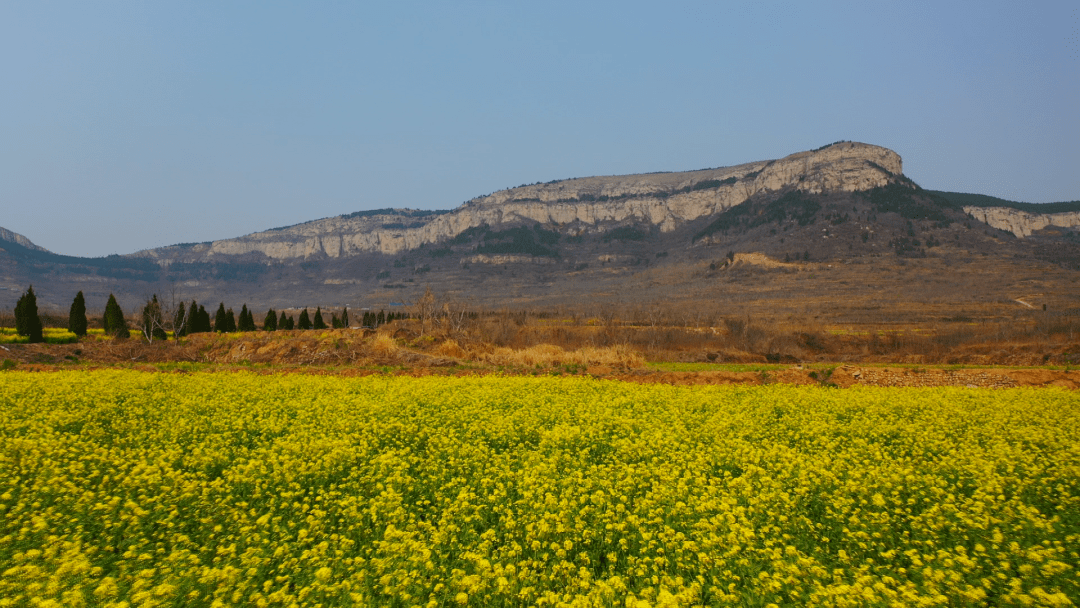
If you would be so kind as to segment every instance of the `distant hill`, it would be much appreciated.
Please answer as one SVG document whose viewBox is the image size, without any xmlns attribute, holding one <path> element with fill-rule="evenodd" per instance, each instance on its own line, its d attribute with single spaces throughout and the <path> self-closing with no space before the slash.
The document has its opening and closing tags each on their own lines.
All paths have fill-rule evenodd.
<svg viewBox="0 0 1080 608">
<path fill-rule="evenodd" d="M 1080 212 L 1080 201 L 1074 201 L 1047 203 L 1030 203 L 1011 201 L 987 195 L 927 190 L 931 194 L 939 196 L 952 203 L 962 206 L 987 207 L 1002 207 L 1016 209 L 1032 213 L 1044 214 L 1070 212 Z"/>
<path fill-rule="evenodd" d="M 848 309 L 890 310 L 876 299 L 907 298 L 903 314 L 923 315 L 934 309 L 929 302 L 956 297 L 1010 307 L 1005 276 L 1048 276 L 1046 267 L 1068 274 L 1080 269 L 1080 214 L 1068 210 L 1079 203 L 1027 205 L 976 195 L 924 190 L 903 175 L 901 158 L 889 149 L 855 142 L 842 142 L 777 159 L 695 171 L 577 178 L 521 186 L 474 198 L 449 211 L 382 209 L 361 211 L 208 243 L 189 243 L 102 258 L 63 256 L 9 239 L 0 239 L 0 309 L 10 308 L 27 284 L 33 283 L 41 305 L 65 310 L 76 291 L 83 290 L 91 309 L 100 308 L 111 292 L 131 311 L 154 292 L 212 305 L 289 308 L 312 307 L 382 307 L 415 301 L 427 288 L 474 307 L 594 307 L 609 302 L 642 307 L 657 302 L 697 311 L 732 309 L 770 315 L 825 306 L 829 317 Z M 965 273 L 981 281 L 962 287 Z"/>
</svg>

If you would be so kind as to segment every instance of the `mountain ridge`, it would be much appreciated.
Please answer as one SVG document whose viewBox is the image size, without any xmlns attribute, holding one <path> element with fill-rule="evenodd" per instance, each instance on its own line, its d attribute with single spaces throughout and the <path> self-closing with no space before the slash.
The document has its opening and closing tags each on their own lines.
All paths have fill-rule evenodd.
<svg viewBox="0 0 1080 608">
<path fill-rule="evenodd" d="M 770 298 L 811 297 L 830 302 L 853 281 L 865 281 L 868 273 L 903 273 L 914 264 L 934 266 L 932 283 L 955 272 L 949 265 L 986 269 L 1052 267 L 1080 270 L 1080 236 L 1073 232 L 1073 217 L 1035 214 L 1013 207 L 980 207 L 971 195 L 924 190 L 903 175 L 902 159 L 891 149 L 855 142 L 839 142 L 781 158 L 692 171 L 572 178 L 510 188 L 474 198 L 451 210 L 370 209 L 203 243 L 184 243 L 102 258 L 79 258 L 30 249 L 12 240 L 0 240 L 0 309 L 10 306 L 28 283 L 33 283 L 43 305 L 63 307 L 75 291 L 83 290 L 91 305 L 114 292 L 124 307 L 139 305 L 152 293 L 177 293 L 184 298 L 237 301 L 278 308 L 321 305 L 380 306 L 413 300 L 427 287 L 487 306 L 557 306 L 626 298 L 639 301 L 718 297 L 720 285 L 732 290 L 727 297 L 745 297 L 757 269 L 777 283 Z M 859 267 L 859 273 L 830 287 L 786 280 L 781 275 L 837 266 Z M 918 294 L 890 279 L 881 284 Z"/>
</svg>

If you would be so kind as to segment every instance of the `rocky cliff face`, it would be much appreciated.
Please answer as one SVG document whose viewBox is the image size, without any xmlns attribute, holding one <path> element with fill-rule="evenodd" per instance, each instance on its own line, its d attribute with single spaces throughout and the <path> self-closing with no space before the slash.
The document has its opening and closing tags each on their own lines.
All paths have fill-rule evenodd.
<svg viewBox="0 0 1080 608">
<path fill-rule="evenodd" d="M 1029 236 L 1034 232 L 1052 226 L 1064 228 L 1073 228 L 1080 227 L 1080 212 L 1072 212 L 1045 214 L 1041 214 L 1005 207 L 983 207 L 965 206 L 963 210 L 976 219 L 996 228 L 1010 232 L 1021 239 Z"/>
<path fill-rule="evenodd" d="M 49 252 L 44 248 L 38 246 L 22 235 L 0 227 L 0 240 L 2 240 L 15 243 L 29 249 L 42 252 Z"/>
<path fill-rule="evenodd" d="M 861 191 L 886 184 L 891 174 L 902 174 L 901 157 L 887 148 L 852 142 L 845 142 L 775 160 L 700 171 L 570 179 L 510 189 L 472 200 L 451 212 L 422 215 L 404 209 L 323 219 L 294 226 L 200 245 L 154 249 L 139 253 L 167 266 L 170 262 L 259 254 L 275 260 L 334 258 L 372 252 L 394 254 L 450 239 L 472 227 L 528 221 L 558 226 L 561 231 L 573 234 L 599 231 L 610 225 L 629 221 L 650 223 L 666 233 L 684 223 L 734 207 L 756 193 L 791 187 L 815 194 L 826 191 Z"/>
</svg>

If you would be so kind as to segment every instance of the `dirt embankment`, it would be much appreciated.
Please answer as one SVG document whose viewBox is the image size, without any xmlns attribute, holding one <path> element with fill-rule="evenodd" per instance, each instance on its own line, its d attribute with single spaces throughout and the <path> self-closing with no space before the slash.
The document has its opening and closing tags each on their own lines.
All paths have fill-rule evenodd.
<svg viewBox="0 0 1080 608">
<path fill-rule="evenodd" d="M 781 383 L 798 385 L 931 387 L 944 386 L 996 388 L 1051 386 L 1080 390 L 1080 371 L 1041 368 L 1021 369 L 1003 368 L 890 367 L 843 364 L 835 367 L 819 364 L 807 369 L 798 364 L 765 371 L 723 371 L 668 372 L 646 367 L 642 358 L 619 348 L 565 351 L 549 345 L 517 350 L 479 345 L 464 345 L 432 338 L 404 339 L 369 331 L 335 330 L 323 332 L 287 332 L 191 336 L 182 341 L 147 344 L 135 339 L 125 341 L 93 340 L 67 345 L 9 344 L 0 346 L 0 368 L 32 370 L 79 369 L 120 366 L 152 370 L 185 369 L 185 364 L 195 364 L 198 369 L 221 370 L 253 369 L 263 373 L 302 373 L 356 375 L 380 374 L 413 375 L 515 374 L 520 375 L 588 375 L 599 378 L 634 382 L 682 385 L 764 384 Z"/>
</svg>

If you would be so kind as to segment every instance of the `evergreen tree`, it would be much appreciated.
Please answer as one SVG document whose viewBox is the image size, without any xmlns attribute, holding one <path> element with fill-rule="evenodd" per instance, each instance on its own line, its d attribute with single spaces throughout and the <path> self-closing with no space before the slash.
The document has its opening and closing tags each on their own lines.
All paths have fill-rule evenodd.
<svg viewBox="0 0 1080 608">
<path fill-rule="evenodd" d="M 380 326 L 386 323 L 387 319 L 383 310 L 380 310 L 376 317 L 375 325 Z"/>
<path fill-rule="evenodd" d="M 82 291 L 79 291 L 75 297 L 69 311 L 69 323 L 68 328 L 70 332 L 78 336 L 82 337 L 87 334 L 88 321 L 86 315 L 85 300 Z"/>
<path fill-rule="evenodd" d="M 106 335 L 111 336 L 121 340 L 129 337 L 129 331 L 127 323 L 122 310 L 119 306 L 113 294 L 110 294 L 105 310 L 103 321 L 103 325 Z"/>
<path fill-rule="evenodd" d="M 187 320 L 184 334 L 188 335 L 201 332 L 200 323 L 201 317 L 200 319 L 197 301 L 193 300 L 187 312 Z"/>
<path fill-rule="evenodd" d="M 282 330 L 288 330 L 292 329 L 291 317 L 287 317 L 284 311 L 282 311 L 279 316 L 277 324 L 277 329 Z"/>
<path fill-rule="evenodd" d="M 326 329 L 327 327 L 322 317 L 321 312 L 321 308 L 318 306 L 314 316 L 312 329 L 319 330 Z"/>
<path fill-rule="evenodd" d="M 277 328 L 277 316 L 274 310 L 271 307 L 268 311 L 264 320 L 263 331 L 275 331 Z"/>
<path fill-rule="evenodd" d="M 225 332 L 229 333 L 233 333 L 237 331 L 236 317 L 232 309 L 228 308 L 225 315 Z"/>
<path fill-rule="evenodd" d="M 256 330 L 255 324 L 252 313 L 250 312 L 245 303 L 242 307 L 239 317 L 237 330 L 243 332 L 251 332 Z"/>
<path fill-rule="evenodd" d="M 341 326 L 346 329 L 350 327 L 348 313 L 347 305 L 343 310 L 341 321 Z"/>
<path fill-rule="evenodd" d="M 31 285 L 18 301 L 15 310 L 16 328 L 18 335 L 27 336 L 30 343 L 39 343 L 44 341 L 43 330 L 38 311 L 35 294 Z"/>
<path fill-rule="evenodd" d="M 190 320 L 184 303 L 181 301 L 174 316 L 173 324 L 174 340 L 178 340 L 179 338 L 188 334 Z"/>
<path fill-rule="evenodd" d="M 312 329 L 312 325 L 306 307 L 300 314 L 299 318 L 297 322 L 297 330 L 308 330 Z"/>
<path fill-rule="evenodd" d="M 222 301 L 215 315 L 214 326 L 214 331 L 221 333 L 228 331 L 227 329 L 226 310 Z"/>
<path fill-rule="evenodd" d="M 338 329 L 342 327 L 340 319 L 337 317 L 336 313 L 332 313 L 331 324 L 332 329 Z"/>
<path fill-rule="evenodd" d="M 199 307 L 198 324 L 199 332 L 204 333 L 208 333 L 212 331 L 209 313 L 205 309 L 201 304 Z"/>
</svg>

